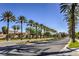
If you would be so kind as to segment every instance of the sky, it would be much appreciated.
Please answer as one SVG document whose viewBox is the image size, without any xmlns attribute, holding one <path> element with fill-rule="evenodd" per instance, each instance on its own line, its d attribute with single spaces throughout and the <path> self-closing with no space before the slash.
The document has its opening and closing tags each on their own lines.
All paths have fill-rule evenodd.
<svg viewBox="0 0 79 59">
<path fill-rule="evenodd" d="M 6 11 L 10 11 L 9 10 L 13 12 L 13 14 L 17 17 L 22 16 L 20 15 L 24 16 L 29 20 L 30 19 L 34 20 L 34 21 L 39 23 L 42 24 L 43 24 L 49 27 L 50 28 L 57 30 L 59 32 L 67 32 L 68 28 L 67 30 L 67 24 L 65 20 L 64 19 L 63 13 L 62 15 L 60 12 L 60 8 L 59 4 L 49 3 L 50 4 L 44 3 L 41 4 L 41 3 L 32 4 L 34 3 L 24 3 L 26 4 L 22 3 L 9 3 L 5 4 L 7 3 L 3 3 L 1 4 L 0 2 L 0 17 L 2 13 Z M 1 28 L 2 26 L 6 26 L 8 24 L 5 22 L 0 22 L 0 30 L 1 32 Z M 17 23 L 11 22 L 10 25 L 10 29 L 12 29 L 12 26 Z M 26 27 L 27 27 L 25 23 L 23 26 L 23 30 L 24 32 Z"/>
</svg>

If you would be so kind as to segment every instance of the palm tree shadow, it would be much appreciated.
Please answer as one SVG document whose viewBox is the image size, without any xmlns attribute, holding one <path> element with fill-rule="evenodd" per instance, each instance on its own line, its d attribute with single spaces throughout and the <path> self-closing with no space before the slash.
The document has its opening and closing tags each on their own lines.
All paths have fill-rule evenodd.
<svg viewBox="0 0 79 59">
<path fill-rule="evenodd" d="M 48 50 L 50 48 L 41 49 L 37 47 L 32 46 L 30 47 L 29 45 L 28 49 L 24 44 L 25 47 L 17 49 L 17 52 L 22 52 L 27 53 L 25 52 L 31 53 L 35 53 L 35 54 Z"/>
<path fill-rule="evenodd" d="M 64 57 L 63 53 L 67 53 L 77 50 L 79 48 L 76 49 L 74 49 L 66 48 L 70 50 L 66 51 L 62 51 L 58 52 L 42 52 L 36 56 L 44 56 L 51 55 L 62 54 Z M 70 55 L 69 54 L 69 56 L 70 56 Z"/>
<path fill-rule="evenodd" d="M 59 54 L 68 53 L 76 50 L 77 49 L 72 49 L 72 50 L 68 48 L 70 50 L 66 51 L 56 52 L 43 52 L 49 49 L 51 48 L 40 49 L 38 48 L 33 47 L 35 46 L 29 45 L 16 45 L 12 46 L 0 47 L 0 52 L 1 50 L 0 54 L 6 55 L 10 55 L 13 56 L 11 55 L 20 56 L 20 55 L 23 56 L 20 54 L 12 54 L 8 52 L 10 52 L 15 49 L 17 50 L 14 52 L 23 53 L 36 53 L 38 55 L 36 56 L 41 56 L 52 55 Z"/>
<path fill-rule="evenodd" d="M 37 54 L 49 49 L 50 48 L 41 49 L 33 47 L 35 46 L 29 45 L 16 45 L 12 46 L 0 47 L 0 52 L 1 50 L 0 54 L 6 55 L 10 55 L 21 56 L 19 55 L 23 56 L 20 54 L 18 53 L 34 53 Z M 13 50 L 16 49 L 15 53 L 16 52 L 19 52 L 17 53 L 19 54 L 11 54 L 10 52 Z"/>
<path fill-rule="evenodd" d="M 11 46 L 1 47 L 0 48 L 1 53 L 0 54 L 7 54 L 11 51 L 15 49 L 20 48 L 20 46 L 14 45 L 15 46 Z"/>
</svg>

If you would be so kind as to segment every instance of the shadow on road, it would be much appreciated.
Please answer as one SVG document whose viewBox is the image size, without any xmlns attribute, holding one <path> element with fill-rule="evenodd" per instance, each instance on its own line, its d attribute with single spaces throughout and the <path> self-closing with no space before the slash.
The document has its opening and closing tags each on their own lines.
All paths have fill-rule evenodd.
<svg viewBox="0 0 79 59">
<path fill-rule="evenodd" d="M 68 53 L 76 50 L 78 49 L 69 49 L 68 51 L 64 51 L 56 52 L 43 52 L 36 56 L 41 56 L 52 55 L 59 54 Z"/>
<path fill-rule="evenodd" d="M 25 54 L 25 53 L 29 54 L 28 53 L 32 54 L 33 53 L 37 54 L 39 51 L 39 53 L 49 49 L 50 48 L 40 49 L 31 45 L 16 45 L 12 46 L 0 47 L 0 54 L 5 55 L 9 56 L 7 55 L 12 56 L 12 55 L 17 56 L 21 56 L 23 55 L 19 53 L 21 53 Z M 15 53 L 16 52 L 15 54 L 9 53 L 12 52 L 14 49 L 16 49 Z M 13 51 L 13 53 L 14 53 L 14 52 Z M 17 53 L 19 54 L 16 54 Z"/>
</svg>

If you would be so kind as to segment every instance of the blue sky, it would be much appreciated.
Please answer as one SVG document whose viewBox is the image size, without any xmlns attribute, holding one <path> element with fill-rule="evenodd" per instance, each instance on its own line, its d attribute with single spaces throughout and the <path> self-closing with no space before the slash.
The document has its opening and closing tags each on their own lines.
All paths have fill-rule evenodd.
<svg viewBox="0 0 79 59">
<path fill-rule="evenodd" d="M 36 22 L 41 23 L 51 28 L 55 29 L 59 32 L 67 32 L 67 25 L 65 21 L 64 22 L 64 18 L 63 14 L 60 13 L 60 8 L 59 4 L 52 4 L 54 3 L 50 4 L 20 4 L 16 3 L 18 4 L 14 4 L 10 3 L 12 4 L 0 4 L 0 16 L 1 14 L 2 13 L 7 10 L 8 10 L 12 11 L 15 16 L 17 17 L 21 15 L 25 16 L 28 20 L 31 19 L 35 21 Z M 1 27 L 6 25 L 6 22 L 0 22 L 0 30 L 1 32 Z M 11 22 L 13 23 L 10 23 L 10 29 L 12 29 L 12 26 L 16 23 Z M 25 30 L 26 26 L 26 24 L 24 24 L 23 30 Z"/>
</svg>

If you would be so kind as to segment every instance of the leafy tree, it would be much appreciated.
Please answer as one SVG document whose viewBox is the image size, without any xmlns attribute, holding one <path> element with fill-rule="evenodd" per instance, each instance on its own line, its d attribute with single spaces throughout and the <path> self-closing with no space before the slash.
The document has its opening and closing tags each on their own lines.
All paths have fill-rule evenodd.
<svg viewBox="0 0 79 59">
<path fill-rule="evenodd" d="M 17 25 L 15 25 L 12 27 L 14 31 L 14 36 L 16 34 L 16 31 L 20 29 L 21 28 Z"/>
<path fill-rule="evenodd" d="M 35 29 L 33 28 L 28 28 L 30 27 L 26 28 L 26 32 L 30 32 L 30 39 L 32 34 L 32 38 L 34 38 L 34 36 L 36 33 Z"/>
<path fill-rule="evenodd" d="M 76 32 L 76 38 L 79 39 L 79 32 Z"/>
<path fill-rule="evenodd" d="M 7 32 L 7 36 L 6 36 L 8 41 L 9 37 L 8 34 L 9 36 L 9 23 L 16 20 L 16 19 L 12 12 L 10 11 L 4 11 L 6 12 L 2 13 L 2 14 L 1 18 L 2 17 L 1 21 L 6 21 L 7 23 L 7 29 L 8 27 Z"/>
<path fill-rule="evenodd" d="M 7 28 L 8 30 L 7 26 L 3 26 L 2 29 L 3 34 L 7 34 Z"/>
</svg>

